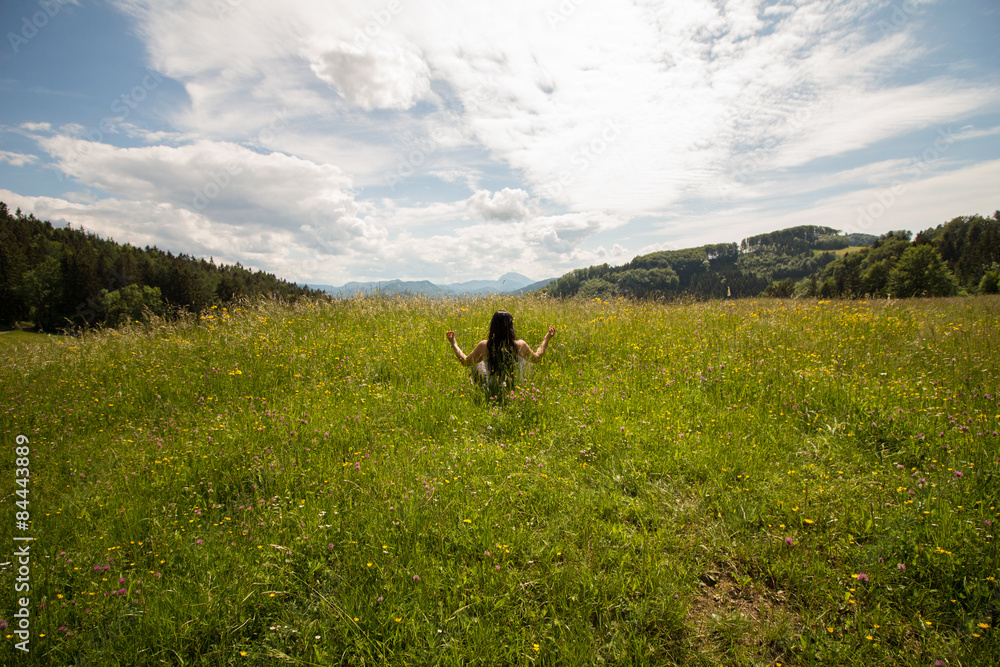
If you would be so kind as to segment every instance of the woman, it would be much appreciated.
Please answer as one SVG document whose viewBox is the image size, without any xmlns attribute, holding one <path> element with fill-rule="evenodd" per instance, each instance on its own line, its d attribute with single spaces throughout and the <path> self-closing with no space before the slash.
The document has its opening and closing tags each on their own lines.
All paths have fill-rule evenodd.
<svg viewBox="0 0 1000 667">
<path fill-rule="evenodd" d="M 487 340 L 480 341 L 469 355 L 465 355 L 456 342 L 454 331 L 448 331 L 446 335 L 452 346 L 454 352 L 463 366 L 475 366 L 474 379 L 485 387 L 490 396 L 500 395 L 502 387 L 512 387 L 517 373 L 521 372 L 526 362 L 539 363 L 545 353 L 548 344 L 555 334 L 555 328 L 551 325 L 536 353 L 528 343 L 516 337 L 513 316 L 505 310 L 497 310 L 491 319 Z"/>
</svg>

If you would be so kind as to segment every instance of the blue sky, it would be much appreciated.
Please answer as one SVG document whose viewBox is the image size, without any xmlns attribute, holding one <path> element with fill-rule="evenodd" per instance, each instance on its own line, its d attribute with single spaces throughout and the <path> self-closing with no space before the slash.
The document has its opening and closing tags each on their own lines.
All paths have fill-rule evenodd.
<svg viewBox="0 0 1000 667">
<path fill-rule="evenodd" d="M 516 271 L 538 280 L 597 263 L 620 264 L 649 251 L 728 241 L 803 223 L 852 231 L 922 230 L 963 214 L 990 214 L 1000 207 L 1000 12 L 995 0 L 915 1 L 534 0 L 526 2 L 262 0 L 5 0 L 0 7 L 0 200 L 58 224 L 72 224 L 115 239 L 258 268 L 294 281 L 327 284 L 394 278 L 456 282 Z"/>
</svg>

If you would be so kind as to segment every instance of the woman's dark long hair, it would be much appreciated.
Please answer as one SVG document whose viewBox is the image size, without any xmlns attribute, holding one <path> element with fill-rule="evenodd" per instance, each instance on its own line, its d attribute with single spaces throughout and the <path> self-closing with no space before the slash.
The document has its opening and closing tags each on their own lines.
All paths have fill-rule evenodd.
<svg viewBox="0 0 1000 667">
<path fill-rule="evenodd" d="M 499 310 L 494 313 L 490 324 L 487 342 L 488 355 L 487 360 L 487 367 L 491 377 L 496 379 L 500 382 L 513 378 L 516 369 L 517 351 L 513 316 L 505 310 Z"/>
</svg>

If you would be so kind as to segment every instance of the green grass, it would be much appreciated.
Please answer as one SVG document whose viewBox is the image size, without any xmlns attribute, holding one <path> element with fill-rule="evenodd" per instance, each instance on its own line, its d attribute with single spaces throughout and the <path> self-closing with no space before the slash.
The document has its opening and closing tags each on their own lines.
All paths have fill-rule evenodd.
<svg viewBox="0 0 1000 667">
<path fill-rule="evenodd" d="M 990 665 L 999 663 L 996 527 L 1000 502 L 1000 298 L 879 302 L 751 301 L 666 305 L 524 298 L 462 300 L 358 299 L 330 304 L 255 304 L 200 320 L 95 333 L 4 353 L 0 431 L 5 442 L 2 537 L 31 535 L 31 652 L 14 650 L 15 559 L 2 570 L 4 636 L 0 664 L 185 665 L 654 665 L 935 665 Z M 466 351 L 482 336 L 496 308 L 514 312 L 519 335 L 536 346 L 550 323 L 558 332 L 543 362 L 503 405 L 480 398 L 451 353 L 443 333 L 453 328 Z M 15 439 L 30 439 L 29 530 L 16 530 Z"/>
<path fill-rule="evenodd" d="M 819 255 L 828 252 L 833 252 L 836 256 L 841 257 L 849 253 L 868 248 L 870 246 L 851 246 L 831 251 L 814 249 L 813 251 L 813 255 Z"/>
<path fill-rule="evenodd" d="M 9 354 L 22 346 L 39 345 L 46 344 L 59 337 L 50 336 L 52 335 L 20 330 L 9 330 L 5 331 L 0 331 L 0 353 L 5 353 Z"/>
</svg>

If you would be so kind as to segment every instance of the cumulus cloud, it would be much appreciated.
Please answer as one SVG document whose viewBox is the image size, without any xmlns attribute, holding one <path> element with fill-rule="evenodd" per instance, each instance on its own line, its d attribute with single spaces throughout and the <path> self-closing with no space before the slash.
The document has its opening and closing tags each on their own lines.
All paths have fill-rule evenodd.
<svg viewBox="0 0 1000 667">
<path fill-rule="evenodd" d="M 575 251 L 589 238 L 601 231 L 619 226 L 623 221 L 601 213 L 591 212 L 542 217 L 527 232 L 526 237 L 549 252 L 558 255 L 566 255 Z"/>
<path fill-rule="evenodd" d="M 336 167 L 278 153 L 263 154 L 233 143 L 201 140 L 184 146 L 158 146 L 123 148 L 57 134 L 39 139 L 40 146 L 53 157 L 58 168 L 77 181 L 116 196 L 166 203 L 196 212 L 210 211 L 213 216 L 235 223 L 267 222 L 273 225 L 292 224 L 302 218 L 311 223 L 324 218 L 328 224 L 351 219 L 355 213 L 350 179 Z"/>
<path fill-rule="evenodd" d="M 351 104 L 369 111 L 376 109 L 408 109 L 430 93 L 430 73 L 427 64 L 411 45 L 386 38 L 364 49 L 344 42 L 337 42 L 308 50 L 311 69 L 321 80 L 334 87 Z"/>
<path fill-rule="evenodd" d="M 626 261 L 627 250 L 613 243 L 610 249 L 592 242 L 597 235 L 619 227 L 626 219 L 594 211 L 551 216 L 537 215 L 521 220 L 490 220 L 483 218 L 469 225 L 467 200 L 410 207 L 399 207 L 386 199 L 383 209 L 370 213 L 369 218 L 384 222 L 389 234 L 384 244 L 368 258 L 357 257 L 347 269 L 367 279 L 392 277 L 433 280 L 437 282 L 455 282 L 480 277 L 496 277 L 507 271 L 515 271 L 537 279 L 557 276 L 577 266 L 595 263 Z M 386 266 L 394 267 L 391 276 L 385 274 Z"/>
<path fill-rule="evenodd" d="M 237 144 L 203 140 L 180 146 L 150 146 L 122 148 L 59 133 L 34 137 L 54 161 L 52 165 L 74 181 L 106 194 L 100 200 L 88 202 L 78 194 L 70 194 L 57 205 L 54 200 L 39 199 L 34 203 L 61 216 L 77 214 L 88 220 L 98 220 L 98 228 L 119 239 L 134 242 L 136 238 L 156 238 L 159 245 L 201 249 L 200 254 L 224 255 L 241 248 L 261 264 L 270 264 L 282 257 L 282 247 L 297 248 L 302 256 L 346 255 L 373 252 L 386 240 L 386 229 L 359 215 L 350 180 L 339 168 L 279 153 L 261 153 Z M 126 211 L 136 217 L 124 227 L 123 215 Z M 255 256 L 265 250 L 270 258 Z"/>
<path fill-rule="evenodd" d="M 505 188 L 492 194 L 487 190 L 478 190 L 467 202 L 468 209 L 476 216 L 488 220 L 524 220 L 532 214 L 527 202 L 528 193 L 520 189 Z"/>
</svg>

